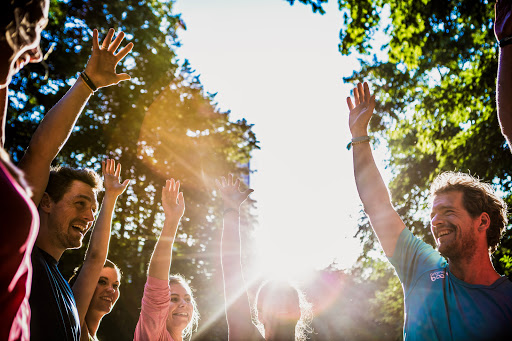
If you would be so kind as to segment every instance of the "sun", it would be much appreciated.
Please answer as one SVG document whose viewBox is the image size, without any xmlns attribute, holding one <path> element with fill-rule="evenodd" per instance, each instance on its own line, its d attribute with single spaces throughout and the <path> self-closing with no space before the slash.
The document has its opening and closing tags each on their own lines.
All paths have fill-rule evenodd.
<svg viewBox="0 0 512 341">
<path fill-rule="evenodd" d="M 314 277 L 313 274 L 334 264 L 341 269 L 348 269 L 355 263 L 361 252 L 361 246 L 358 239 L 353 237 L 357 228 L 359 214 L 355 200 L 347 203 L 340 203 L 340 198 L 335 196 L 322 201 L 317 208 L 315 202 L 306 207 L 300 201 L 300 193 L 295 193 L 285 201 L 273 202 L 274 198 L 269 196 L 262 198 L 255 213 L 258 220 L 258 225 L 254 227 L 252 235 L 247 242 L 250 243 L 250 269 L 244 265 L 244 272 L 248 272 L 247 276 L 255 278 L 291 280 L 300 282 L 304 282 Z M 268 192 L 261 187 L 259 192 Z M 264 199 L 271 204 L 264 205 Z"/>
</svg>

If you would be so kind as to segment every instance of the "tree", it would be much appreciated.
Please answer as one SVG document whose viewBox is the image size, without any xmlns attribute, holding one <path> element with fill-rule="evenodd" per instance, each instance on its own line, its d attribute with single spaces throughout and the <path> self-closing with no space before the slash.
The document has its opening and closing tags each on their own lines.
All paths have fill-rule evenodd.
<svg viewBox="0 0 512 341">
<path fill-rule="evenodd" d="M 99 338 L 131 341 L 138 316 L 147 267 L 163 217 L 160 205 L 160 189 L 169 177 L 180 179 L 186 202 L 186 211 L 175 244 L 172 271 L 184 274 L 196 289 L 203 320 L 208 320 L 224 301 L 211 294 L 222 289 L 212 278 L 219 266 L 220 219 L 216 215 L 221 205 L 214 191 L 213 179 L 231 172 L 237 175 L 248 174 L 247 164 L 252 150 L 258 148 L 252 125 L 244 120 L 229 122 L 229 112 L 220 112 L 216 107 L 214 96 L 205 92 L 196 73 L 186 61 L 180 63 L 176 58 L 175 47 L 179 45 L 177 30 L 185 27 L 180 16 L 173 13 L 173 1 L 131 0 L 106 2 L 77 0 L 63 1 L 51 0 L 48 28 L 43 33 L 42 50 L 54 50 L 41 65 L 30 65 L 12 84 L 6 147 L 15 160 L 19 160 L 35 128 L 44 115 L 63 95 L 79 71 L 83 69 L 90 53 L 92 28 L 98 28 L 102 37 L 111 26 L 124 31 L 136 47 L 118 68 L 118 72 L 128 72 L 133 80 L 98 91 L 93 97 L 79 120 L 72 136 L 55 161 L 58 164 L 99 169 L 99 162 L 106 154 L 120 161 L 123 166 L 122 177 L 134 180 L 125 194 L 119 198 L 115 216 L 109 256 L 123 271 L 120 301 L 99 329 Z M 61 271 L 67 275 L 82 262 L 85 248 L 65 253 L 61 261 Z M 222 335 L 222 327 L 215 333 Z"/>
<path fill-rule="evenodd" d="M 322 4 L 328 2 L 328 0 L 298 0 L 302 3 L 307 5 L 311 5 L 313 12 L 317 12 L 321 14 L 325 14 L 325 10 L 322 8 Z M 292 6 L 295 2 L 295 0 L 285 0 L 288 1 Z"/>
</svg>

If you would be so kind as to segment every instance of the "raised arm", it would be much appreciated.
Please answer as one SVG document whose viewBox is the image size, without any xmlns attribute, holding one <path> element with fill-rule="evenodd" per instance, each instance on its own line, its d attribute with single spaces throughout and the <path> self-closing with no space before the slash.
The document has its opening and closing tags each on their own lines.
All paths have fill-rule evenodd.
<svg viewBox="0 0 512 341">
<path fill-rule="evenodd" d="M 229 173 L 228 180 L 222 177 L 221 181 L 216 180 L 217 186 L 222 196 L 224 204 L 224 209 L 223 230 L 221 244 L 221 261 L 224 284 L 224 289 L 226 316 L 228 327 L 228 337 L 230 341 L 239 340 L 248 340 L 250 335 L 257 335 L 257 329 L 252 322 L 250 307 L 242 271 L 241 258 L 240 224 L 239 220 L 240 216 L 239 210 L 241 205 L 253 190 L 249 188 L 243 192 L 239 191 L 240 181 L 239 179 L 233 182 L 233 175 Z"/>
<path fill-rule="evenodd" d="M 102 172 L 104 177 L 105 193 L 98 218 L 92 231 L 91 237 L 82 268 L 72 288 L 76 302 L 80 320 L 80 325 L 83 326 L 85 317 L 97 284 L 108 253 L 108 249 L 111 231 L 111 225 L 113 213 L 118 196 L 125 191 L 130 181 L 126 180 L 122 183 L 119 181 L 121 169 L 121 164 L 116 165 L 114 160 L 108 159 L 102 162 Z"/>
<path fill-rule="evenodd" d="M 167 281 L 169 280 L 169 276 L 172 254 L 172 249 L 179 222 L 185 211 L 185 203 L 183 193 L 179 192 L 180 182 L 172 179 L 166 181 L 166 185 L 162 190 L 162 204 L 165 215 L 165 219 L 161 234 L 156 244 L 151 258 L 148 272 L 148 276 Z"/>
<path fill-rule="evenodd" d="M 395 249 L 396 243 L 401 232 L 406 227 L 392 206 L 387 188 L 375 163 L 369 140 L 364 138 L 368 136 L 368 125 L 375 107 L 375 95 L 371 96 L 368 85 L 365 81 L 364 85 L 360 83 L 354 90 L 354 102 L 350 97 L 346 98 L 350 112 L 349 117 L 349 125 L 352 136 L 352 147 L 353 151 L 354 173 L 358 192 L 364 206 L 365 211 L 386 255 L 391 257 Z"/>
<path fill-rule="evenodd" d="M 495 22 L 494 29 L 496 37 L 502 47 L 499 47 L 499 57 L 497 81 L 497 107 L 498 117 L 502 133 L 505 137 L 511 149 L 512 135 L 512 0 L 501 0 L 496 2 L 495 9 Z"/>
<path fill-rule="evenodd" d="M 66 142 L 77 120 L 89 98 L 93 92 L 81 75 L 73 86 L 57 104 L 47 113 L 35 132 L 32 138 L 24 156 L 20 162 L 19 166 L 25 173 L 26 179 L 32 187 L 34 193 L 32 198 L 37 207 L 42 197 L 48 181 L 51 163 Z M 123 31 L 112 41 L 114 30 L 110 29 L 100 48 L 97 29 L 93 33 L 93 48 L 92 53 L 84 72 L 95 86 L 99 88 L 109 86 L 131 78 L 126 74 L 116 74 L 115 67 L 131 50 L 134 44 L 130 43 L 117 53 L 116 52 L 124 37 Z"/>
</svg>

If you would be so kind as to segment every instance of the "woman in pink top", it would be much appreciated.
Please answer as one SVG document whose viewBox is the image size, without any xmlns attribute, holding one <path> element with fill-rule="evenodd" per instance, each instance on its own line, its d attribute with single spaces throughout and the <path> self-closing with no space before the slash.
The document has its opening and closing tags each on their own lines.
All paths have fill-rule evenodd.
<svg viewBox="0 0 512 341">
<path fill-rule="evenodd" d="M 197 327 L 199 315 L 191 289 L 184 278 L 179 275 L 169 275 L 171 266 L 172 248 L 179 222 L 184 213 L 185 205 L 183 193 L 179 191 L 180 183 L 171 179 L 166 181 L 166 185 L 162 191 L 162 204 L 165 215 L 165 220 L 160 237 L 157 242 L 149 265 L 147 281 L 145 286 L 140 316 L 135 330 L 134 341 L 180 341 L 190 338 L 192 333 Z"/>
</svg>

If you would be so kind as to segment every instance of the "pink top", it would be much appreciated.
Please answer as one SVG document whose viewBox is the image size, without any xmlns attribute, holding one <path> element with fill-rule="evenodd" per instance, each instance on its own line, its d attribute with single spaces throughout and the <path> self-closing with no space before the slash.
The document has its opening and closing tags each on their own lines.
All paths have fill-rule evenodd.
<svg viewBox="0 0 512 341">
<path fill-rule="evenodd" d="M 28 299 L 30 293 L 32 278 L 31 254 L 39 229 L 39 217 L 36 207 L 24 190 L 11 175 L 0 159 L 0 288 L 0 340 L 17 340 L 28 341 L 30 337 L 30 310 Z"/>
<path fill-rule="evenodd" d="M 145 285 L 140 316 L 135 330 L 134 341 L 174 341 L 171 336 L 166 327 L 166 322 L 170 305 L 170 289 L 168 280 L 163 280 L 148 276 L 147 281 Z"/>
</svg>

